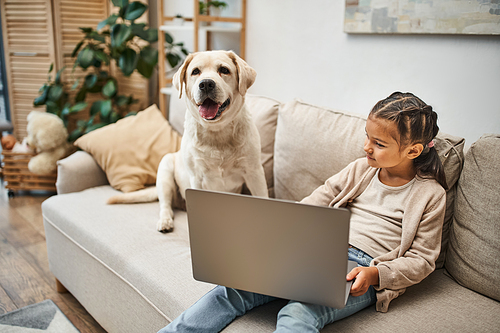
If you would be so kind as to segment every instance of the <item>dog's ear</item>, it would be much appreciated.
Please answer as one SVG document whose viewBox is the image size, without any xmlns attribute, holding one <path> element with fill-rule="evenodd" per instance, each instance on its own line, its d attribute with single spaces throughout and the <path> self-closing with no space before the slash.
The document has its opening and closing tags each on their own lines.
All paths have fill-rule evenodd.
<svg viewBox="0 0 500 333">
<path fill-rule="evenodd" d="M 230 57 L 235 65 L 237 69 L 238 83 L 238 88 L 241 95 L 244 96 L 246 93 L 248 88 L 250 88 L 255 81 L 257 75 L 255 70 L 251 67 L 242 59 L 232 51 L 228 51 Z"/>
<path fill-rule="evenodd" d="M 186 72 L 188 67 L 194 56 L 194 54 L 189 54 L 184 61 L 182 65 L 174 75 L 173 80 L 173 84 L 174 86 L 179 92 L 178 98 L 180 99 L 182 97 L 182 93 L 183 87 L 186 83 Z"/>
</svg>

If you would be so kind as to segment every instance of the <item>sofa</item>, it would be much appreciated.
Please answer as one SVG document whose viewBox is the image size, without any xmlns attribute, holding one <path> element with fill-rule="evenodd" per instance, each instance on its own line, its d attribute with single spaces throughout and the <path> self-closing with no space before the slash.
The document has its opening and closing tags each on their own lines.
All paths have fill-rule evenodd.
<svg viewBox="0 0 500 333">
<path fill-rule="evenodd" d="M 175 210 L 175 230 L 166 234 L 157 232 L 155 228 L 159 212 L 158 202 L 121 205 L 106 205 L 106 199 L 119 192 L 108 181 L 109 175 L 89 152 L 81 150 L 58 162 L 57 195 L 50 197 L 42 205 L 50 269 L 60 285 L 64 286 L 109 333 L 157 332 L 215 286 L 193 280 L 186 211 Z M 449 187 L 441 253 L 434 272 L 420 283 L 407 289 L 405 293 L 393 301 L 387 313 L 380 313 L 372 306 L 350 317 L 327 326 L 320 332 L 500 332 L 500 189 L 500 134 L 488 134 L 473 143 L 464 155 L 464 138 L 440 132 L 435 144 L 444 165 Z M 365 116 L 316 106 L 297 100 L 282 103 L 268 97 L 249 95 L 246 101 L 261 135 L 262 159 L 271 196 L 282 199 L 301 200 L 329 177 L 357 158 L 365 156 L 363 150 Z M 231 323 L 223 332 L 273 332 L 277 313 L 287 300 L 279 300 L 255 309 Z M 170 107 L 170 125 L 182 135 L 183 107 Z"/>
</svg>

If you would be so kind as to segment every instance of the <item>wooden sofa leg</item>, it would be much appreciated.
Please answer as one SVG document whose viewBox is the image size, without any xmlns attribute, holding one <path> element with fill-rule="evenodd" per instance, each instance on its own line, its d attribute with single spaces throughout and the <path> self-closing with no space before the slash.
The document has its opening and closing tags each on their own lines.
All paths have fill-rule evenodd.
<svg viewBox="0 0 500 333">
<path fill-rule="evenodd" d="M 56 279 L 56 289 L 58 293 L 67 293 L 68 291 L 60 281 L 56 278 L 55 281 Z"/>
</svg>

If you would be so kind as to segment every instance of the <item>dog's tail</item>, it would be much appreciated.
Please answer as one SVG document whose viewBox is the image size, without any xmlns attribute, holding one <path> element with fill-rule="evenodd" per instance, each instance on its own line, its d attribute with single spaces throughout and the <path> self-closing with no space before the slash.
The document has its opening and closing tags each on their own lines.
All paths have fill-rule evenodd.
<svg viewBox="0 0 500 333">
<path fill-rule="evenodd" d="M 131 192 L 120 194 L 110 197 L 107 201 L 108 204 L 118 204 L 137 203 L 141 203 L 152 202 L 158 199 L 158 195 L 156 187 L 152 186 L 144 189 L 133 192 Z"/>
</svg>

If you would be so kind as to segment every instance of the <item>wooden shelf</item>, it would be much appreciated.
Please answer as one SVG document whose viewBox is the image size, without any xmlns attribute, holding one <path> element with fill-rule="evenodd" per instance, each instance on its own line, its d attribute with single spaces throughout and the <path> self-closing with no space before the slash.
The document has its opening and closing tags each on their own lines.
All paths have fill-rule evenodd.
<svg viewBox="0 0 500 333">
<path fill-rule="evenodd" d="M 207 32 L 231 32 L 238 33 L 241 31 L 241 27 L 235 27 L 215 26 L 201 26 L 199 27 L 199 31 L 200 33 Z M 194 30 L 194 26 L 190 25 L 183 25 L 181 26 L 177 25 L 163 25 L 159 27 L 159 30 L 167 32 L 178 31 L 189 31 Z"/>
</svg>

